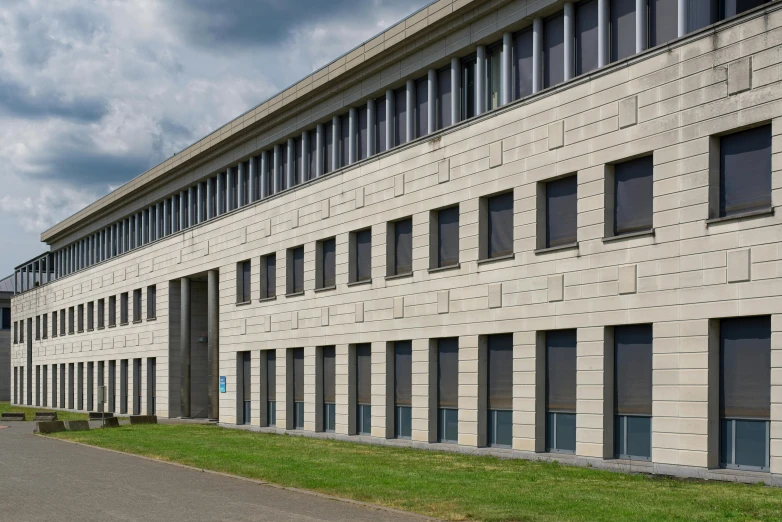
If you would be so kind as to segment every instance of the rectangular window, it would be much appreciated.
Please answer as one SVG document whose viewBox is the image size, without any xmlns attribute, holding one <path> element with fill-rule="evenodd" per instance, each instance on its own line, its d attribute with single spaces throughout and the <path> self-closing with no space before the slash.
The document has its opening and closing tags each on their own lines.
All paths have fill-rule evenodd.
<svg viewBox="0 0 782 522">
<path fill-rule="evenodd" d="M 356 134 L 355 138 L 356 156 L 356 160 L 359 161 L 368 158 L 368 109 L 366 105 L 356 110 L 357 116 Z"/>
<path fill-rule="evenodd" d="M 617 61 L 626 58 L 635 54 L 636 48 L 636 23 L 635 2 L 630 2 L 626 0 L 610 0 L 609 12 L 610 34 L 610 61 Z"/>
<path fill-rule="evenodd" d="M 719 216 L 722 217 L 742 214 L 771 208 L 771 125 L 766 125 L 724 136 L 719 138 L 720 179 L 719 184 Z"/>
<path fill-rule="evenodd" d="M 128 323 L 128 305 L 129 307 L 128 298 L 128 293 L 127 292 L 120 294 L 120 324 L 123 325 Z"/>
<path fill-rule="evenodd" d="M 724 319 L 720 320 L 720 402 L 719 406 L 720 426 L 720 461 L 722 466 L 730 468 L 768 471 L 769 467 L 771 388 L 771 320 L 769 316 Z"/>
<path fill-rule="evenodd" d="M 78 320 L 77 324 L 78 328 L 78 332 L 83 332 L 84 330 L 84 306 L 85 305 L 81 304 L 77 306 L 77 312 Z"/>
<path fill-rule="evenodd" d="M 545 247 L 548 248 L 573 244 L 577 243 L 577 176 L 574 175 L 545 183 L 545 206 L 546 210 Z"/>
<path fill-rule="evenodd" d="M 613 220 L 614 226 L 611 234 L 616 235 L 651 230 L 653 225 L 653 156 L 648 156 L 613 165 L 613 187 L 614 197 Z"/>
<path fill-rule="evenodd" d="M 587 0 L 577 4 L 575 8 L 576 22 L 575 20 L 576 46 L 576 65 L 575 70 L 577 75 L 585 74 L 598 68 L 598 0 Z"/>
<path fill-rule="evenodd" d="M 133 292 L 133 323 L 142 322 L 142 289 L 135 289 Z"/>
<path fill-rule="evenodd" d="M 14 321 L 13 324 L 13 344 L 18 344 L 19 342 L 19 338 L 18 336 L 19 332 L 18 325 L 16 321 Z M 53 334 L 53 336 L 57 336 L 55 335 Z"/>
<path fill-rule="evenodd" d="M 543 37 L 543 87 L 545 88 L 556 85 L 564 81 L 564 15 L 561 13 L 544 20 Z"/>
<path fill-rule="evenodd" d="M 318 258 L 316 280 L 316 287 L 320 289 L 335 287 L 335 256 L 336 244 L 335 237 L 318 242 L 317 247 L 317 256 Z"/>
<path fill-rule="evenodd" d="M 58 312 L 56 311 L 52 313 L 52 336 L 53 338 L 58 336 Z M 14 332 L 14 341 L 16 344 L 16 329 Z"/>
<path fill-rule="evenodd" d="M 44 314 L 40 317 L 42 317 L 42 338 L 44 339 L 48 339 L 48 314 Z"/>
<path fill-rule="evenodd" d="M 109 298 L 109 329 L 113 326 L 117 326 L 117 296 L 112 294 Z"/>
<path fill-rule="evenodd" d="M 267 365 L 266 380 L 267 408 L 267 426 L 271 427 L 276 425 L 276 350 L 266 350 Z"/>
<path fill-rule="evenodd" d="M 436 129 L 442 129 L 453 124 L 452 103 L 453 91 L 451 77 L 451 68 L 448 66 L 437 71 L 437 105 L 436 110 L 437 122 Z"/>
<path fill-rule="evenodd" d="M 396 341 L 394 345 L 394 411 L 395 418 L 394 421 L 395 437 L 400 438 L 407 439 L 411 438 L 412 427 L 412 341 Z"/>
<path fill-rule="evenodd" d="M 461 67 L 461 84 L 460 111 L 462 120 L 468 119 L 476 115 L 476 72 L 477 58 L 473 56 L 462 60 Z"/>
<path fill-rule="evenodd" d="M 649 48 L 664 44 L 678 37 L 678 0 L 649 0 Z"/>
<path fill-rule="evenodd" d="M 388 275 L 392 276 L 412 273 L 412 218 L 408 218 L 401 220 L 389 223 L 388 252 Z"/>
<path fill-rule="evenodd" d="M 60 312 L 60 335 L 63 336 L 66 334 L 66 313 L 65 309 L 61 309 Z"/>
<path fill-rule="evenodd" d="M 36 316 L 35 321 L 36 327 L 35 340 L 40 340 L 41 338 L 41 318 L 40 316 Z"/>
<path fill-rule="evenodd" d="M 339 166 L 343 167 L 347 166 L 351 163 L 350 158 L 350 150 L 349 146 L 350 140 L 350 119 L 349 113 L 344 115 L 340 118 L 340 142 L 339 140 L 340 157 Z"/>
<path fill-rule="evenodd" d="M 493 45 L 486 50 L 486 104 L 487 110 L 492 110 L 501 106 L 501 82 L 502 44 L 501 42 L 497 45 Z"/>
<path fill-rule="evenodd" d="M 513 334 L 508 334 L 489 335 L 487 341 L 488 349 L 487 380 L 488 386 L 487 401 L 488 417 L 488 446 L 510 447 L 512 443 L 513 378 Z"/>
<path fill-rule="evenodd" d="M 75 319 L 74 315 L 75 311 L 74 307 L 69 307 L 68 310 L 68 334 L 73 334 L 75 330 Z"/>
<path fill-rule="evenodd" d="M 262 257 L 261 260 L 261 299 L 268 299 L 276 297 L 276 254 L 272 253 Z"/>
<path fill-rule="evenodd" d="M 397 146 L 408 142 L 406 125 L 407 111 L 407 98 L 406 87 L 403 87 L 394 91 L 394 145 Z"/>
<path fill-rule="evenodd" d="M 287 250 L 287 285 L 286 294 L 296 294 L 304 292 L 304 246 L 293 248 Z"/>
<path fill-rule="evenodd" d="M 303 429 L 304 425 L 304 348 L 292 349 L 293 371 L 291 377 L 293 381 L 292 385 L 293 393 L 293 425 L 295 429 Z"/>
<path fill-rule="evenodd" d="M 35 365 L 35 406 L 41 406 L 40 400 L 41 394 L 41 370 L 40 365 Z"/>
<path fill-rule="evenodd" d="M 301 176 L 303 167 L 304 155 L 303 157 L 304 152 L 302 148 L 303 146 L 301 137 L 298 137 L 293 140 L 294 146 L 293 171 L 293 181 L 294 185 L 298 185 L 302 183 L 302 176 Z"/>
<path fill-rule="evenodd" d="M 336 373 L 335 346 L 326 346 L 322 348 L 322 384 L 323 388 L 322 392 L 323 400 L 323 430 L 326 432 L 335 432 L 336 378 Z"/>
<path fill-rule="evenodd" d="M 58 364 L 51 364 L 51 372 L 52 376 L 51 380 L 52 388 L 52 407 L 58 407 L 59 403 L 58 398 Z M 60 366 L 64 368 L 64 364 Z"/>
<path fill-rule="evenodd" d="M 429 104 L 428 81 L 428 77 L 423 77 L 416 81 L 415 86 L 416 91 L 415 102 L 415 131 L 416 135 L 410 138 L 422 137 L 428 135 L 428 108 Z"/>
<path fill-rule="evenodd" d="M 151 285 L 147 287 L 147 320 L 156 319 L 156 285 Z"/>
<path fill-rule="evenodd" d="M 117 401 L 116 400 L 116 361 L 111 359 L 108 363 L 108 388 L 107 393 L 108 397 L 108 412 L 115 413 Z"/>
<path fill-rule="evenodd" d="M 77 402 L 77 409 L 83 409 L 84 403 L 84 363 L 78 363 L 77 372 L 78 378 L 76 382 Z M 69 403 L 73 404 L 74 387 L 73 372 L 73 362 L 69 366 L 69 381 L 70 385 L 69 396 Z"/>
<path fill-rule="evenodd" d="M 241 423 L 247 425 L 251 424 L 251 352 L 247 351 L 241 353 L 241 365 L 239 374 L 241 378 L 241 389 L 242 393 L 241 398 Z"/>
<path fill-rule="evenodd" d="M 481 212 L 485 225 L 480 228 L 483 235 L 481 239 L 481 259 L 488 259 L 511 255 L 513 251 L 513 211 L 514 207 L 513 192 L 508 192 L 482 199 Z"/>
<path fill-rule="evenodd" d="M 458 443 L 458 399 L 459 371 L 458 338 L 446 338 L 437 340 L 437 395 L 438 417 L 438 442 Z"/>
<path fill-rule="evenodd" d="M 350 278 L 351 282 L 371 281 L 371 228 L 351 233 Z"/>
<path fill-rule="evenodd" d="M 384 152 L 387 147 L 387 125 L 388 117 L 385 97 L 382 97 L 375 100 L 375 130 L 374 134 L 375 144 L 375 153 L 378 154 Z"/>
<path fill-rule="evenodd" d="M 515 99 L 519 99 L 532 94 L 533 90 L 533 32 L 531 27 L 515 35 L 514 42 L 514 53 L 513 62 L 515 79 L 514 84 Z"/>
<path fill-rule="evenodd" d="M 288 160 L 289 154 L 287 142 L 282 144 L 279 146 L 280 154 L 279 182 L 278 186 L 281 192 L 287 188 L 288 176 Z"/>
<path fill-rule="evenodd" d="M 98 299 L 98 308 L 97 312 L 98 320 L 98 329 L 103 329 L 105 325 L 105 299 Z"/>
<path fill-rule="evenodd" d="M 555 452 L 574 453 L 576 441 L 576 367 L 577 355 L 576 342 L 577 338 L 576 329 L 568 330 L 550 331 L 546 333 L 546 390 L 545 397 L 546 419 L 546 451 Z"/>
<path fill-rule="evenodd" d="M 88 331 L 92 331 L 94 328 L 94 301 L 87 302 L 87 327 Z"/>
<path fill-rule="evenodd" d="M 128 359 L 122 359 L 120 362 L 120 414 L 127 414 L 128 408 Z"/>
<path fill-rule="evenodd" d="M 723 18 L 729 18 L 748 10 L 762 5 L 772 0 L 725 0 L 723 8 Z"/>
<path fill-rule="evenodd" d="M 692 32 L 712 24 L 719 20 L 719 0 L 688 0 L 687 12 L 688 32 Z"/>
<path fill-rule="evenodd" d="M 67 403 L 69 409 L 74 409 L 74 392 L 75 388 L 74 381 L 74 363 L 68 363 L 68 390 Z M 60 364 L 60 377 L 59 384 L 60 394 L 59 392 L 60 400 L 60 407 L 64 409 L 66 405 L 66 364 Z"/>
<path fill-rule="evenodd" d="M 94 395 L 93 391 L 94 383 L 94 362 L 88 362 L 87 365 L 87 409 L 89 411 L 94 411 Z"/>
<path fill-rule="evenodd" d="M 251 301 L 251 260 L 247 260 L 242 262 L 237 263 L 236 289 L 237 293 L 236 300 L 237 303 L 247 303 Z"/>
<path fill-rule="evenodd" d="M 156 358 L 147 358 L 147 415 L 156 415 Z"/>
<path fill-rule="evenodd" d="M 458 265 L 459 261 L 459 207 L 456 206 L 434 211 L 433 227 L 430 236 L 431 245 L 430 246 L 431 258 L 430 268 L 439 268 Z"/>
<path fill-rule="evenodd" d="M 618 326 L 614 328 L 614 395 L 615 421 L 614 453 L 617 458 L 647 460 L 651 459 L 652 384 L 653 340 L 652 325 L 640 325 Z"/>
<path fill-rule="evenodd" d="M 4 307 L 1 309 L 2 313 L 2 330 L 10 330 L 12 322 L 11 319 L 11 308 Z"/>
<path fill-rule="evenodd" d="M 322 152 L 323 164 L 323 174 L 330 173 L 333 169 L 333 159 L 334 137 L 334 130 L 332 122 L 324 123 L 324 140 Z"/>
<path fill-rule="evenodd" d="M 135 358 L 133 364 L 133 415 L 140 415 L 142 410 L 141 408 L 142 404 L 142 390 L 141 386 L 142 368 L 142 362 L 140 358 Z"/>
<path fill-rule="evenodd" d="M 356 401 L 357 405 L 356 418 L 356 430 L 359 435 L 371 435 L 371 344 L 367 343 L 355 345 L 356 365 Z"/>
</svg>

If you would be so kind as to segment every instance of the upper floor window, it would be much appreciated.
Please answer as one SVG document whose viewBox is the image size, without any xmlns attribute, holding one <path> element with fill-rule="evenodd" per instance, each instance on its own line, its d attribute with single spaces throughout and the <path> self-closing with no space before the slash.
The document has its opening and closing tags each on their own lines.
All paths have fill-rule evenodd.
<svg viewBox="0 0 782 522">
<path fill-rule="evenodd" d="M 490 259 L 509 255 L 513 253 L 513 192 L 507 192 L 482 199 L 480 203 L 480 259 Z"/>
<path fill-rule="evenodd" d="M 607 212 L 606 221 L 607 228 L 606 235 L 618 235 L 651 230 L 653 225 L 653 156 L 647 156 L 640 158 L 612 165 L 606 180 L 606 208 Z"/>
<path fill-rule="evenodd" d="M 371 228 L 350 233 L 350 282 L 356 282 L 371 281 Z"/>
<path fill-rule="evenodd" d="M 453 206 L 432 212 L 432 220 L 430 226 L 430 268 L 439 268 L 457 265 L 459 261 L 459 206 Z"/>
<path fill-rule="evenodd" d="M 120 324 L 123 325 L 128 323 L 128 317 L 129 297 L 128 293 L 125 292 L 120 295 Z"/>
<path fill-rule="evenodd" d="M 133 323 L 142 321 L 142 289 L 135 289 L 133 292 Z"/>
<path fill-rule="evenodd" d="M 560 13 L 549 18 L 544 21 L 543 36 L 543 87 L 546 88 L 564 82 L 564 16 L 561 11 Z"/>
<path fill-rule="evenodd" d="M 407 218 L 389 223 L 387 244 L 388 246 L 388 256 L 387 275 L 392 276 L 412 273 L 412 218 Z"/>
<path fill-rule="evenodd" d="M 87 302 L 87 330 L 94 330 L 94 301 Z"/>
<path fill-rule="evenodd" d="M 261 299 L 267 299 L 276 297 L 276 254 L 272 253 L 262 257 L 261 260 Z"/>
<path fill-rule="evenodd" d="M 335 238 L 330 238 L 318 242 L 316 249 L 317 264 L 316 273 L 316 288 L 321 289 L 334 287 L 336 283 L 335 280 L 335 255 L 336 245 Z"/>
<path fill-rule="evenodd" d="M 286 290 L 286 294 L 298 294 L 304 292 L 304 246 L 288 249 L 287 254 L 287 264 L 286 277 L 287 281 Z"/>
<path fill-rule="evenodd" d="M 74 307 L 69 307 L 68 310 L 68 333 L 73 335 L 74 331 L 74 321 L 75 323 L 74 314 Z"/>
<path fill-rule="evenodd" d="M 236 290 L 237 291 L 236 302 L 239 303 L 247 303 L 251 301 L 251 264 L 250 259 L 242 262 L 237 263 Z"/>
<path fill-rule="evenodd" d="M 151 285 L 147 287 L 147 320 L 156 319 L 156 285 Z"/>
<path fill-rule="evenodd" d="M 575 24 L 576 41 L 575 74 L 579 75 L 587 73 L 598 68 L 598 39 L 599 35 L 598 20 L 598 0 L 586 0 L 575 5 L 575 13 L 576 17 Z"/>
<path fill-rule="evenodd" d="M 545 210 L 545 218 L 542 223 L 538 222 L 539 227 L 544 227 L 543 232 L 539 228 L 539 247 L 546 248 L 571 245 L 577 243 L 577 175 L 573 175 L 547 182 L 543 186 L 543 197 L 541 201 L 540 192 L 538 202 Z M 540 240 L 544 241 L 540 245 Z"/>
<path fill-rule="evenodd" d="M 4 307 L 1 309 L 2 313 L 0 317 L 0 328 L 4 330 L 11 330 L 11 308 Z"/>
</svg>

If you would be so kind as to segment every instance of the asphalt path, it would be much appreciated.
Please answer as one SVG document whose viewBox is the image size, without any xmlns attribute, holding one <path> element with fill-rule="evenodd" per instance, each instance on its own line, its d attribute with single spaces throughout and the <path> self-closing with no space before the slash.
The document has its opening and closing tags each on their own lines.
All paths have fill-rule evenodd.
<svg viewBox="0 0 782 522">
<path fill-rule="evenodd" d="M 423 518 L 407 514 L 294 490 L 279 488 L 229 476 L 205 472 L 143 458 L 65 442 L 31 434 L 35 423 L 19 422 L 0 429 L 0 520 L 17 521 L 75 520 L 80 521 L 159 521 L 169 522 L 222 521 L 333 521 L 412 522 Z"/>
</svg>

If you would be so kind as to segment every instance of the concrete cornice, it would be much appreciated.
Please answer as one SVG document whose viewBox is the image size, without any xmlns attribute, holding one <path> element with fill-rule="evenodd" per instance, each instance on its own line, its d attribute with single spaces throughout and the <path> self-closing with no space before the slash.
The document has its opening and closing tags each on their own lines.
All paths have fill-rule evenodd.
<svg viewBox="0 0 782 522">
<path fill-rule="evenodd" d="M 273 122 L 283 113 L 290 112 L 293 103 L 334 93 L 335 88 L 344 89 L 355 78 L 361 78 L 361 69 L 370 69 L 384 63 L 384 59 L 392 54 L 395 60 L 418 49 L 412 42 L 422 31 L 451 22 L 455 28 L 472 21 L 485 10 L 507 3 L 509 0 L 438 0 L 413 14 L 252 109 L 234 119 L 188 147 L 52 227 L 41 234 L 41 241 L 51 243 L 69 232 L 71 228 L 97 217 L 110 206 L 122 201 L 130 201 L 146 188 L 162 182 L 176 171 L 188 168 L 211 154 L 216 149 L 245 138 L 265 123 Z M 475 10 L 472 17 L 468 15 L 471 10 Z"/>
</svg>

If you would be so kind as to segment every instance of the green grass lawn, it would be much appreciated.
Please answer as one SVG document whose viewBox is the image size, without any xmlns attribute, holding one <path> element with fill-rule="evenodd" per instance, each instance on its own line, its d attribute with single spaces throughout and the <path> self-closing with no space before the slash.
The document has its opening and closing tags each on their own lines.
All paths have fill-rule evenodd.
<svg viewBox="0 0 782 522">
<path fill-rule="evenodd" d="M 690 481 L 625 474 L 547 463 L 395 448 L 240 431 L 202 425 L 124 426 L 118 429 L 59 433 L 55 437 L 266 481 L 280 485 L 301 488 L 452 520 L 518 521 L 619 520 L 743 521 L 782 520 L 782 489 L 753 485 Z"/>
<path fill-rule="evenodd" d="M 23 407 L 12 405 L 8 402 L 0 402 L 0 413 L 7 412 L 25 412 L 25 420 L 32 421 L 34 418 L 36 411 L 41 412 L 48 412 L 53 411 L 46 408 L 28 407 Z M 87 420 L 88 416 L 82 413 L 67 412 L 61 411 L 56 411 L 58 420 Z"/>
</svg>

